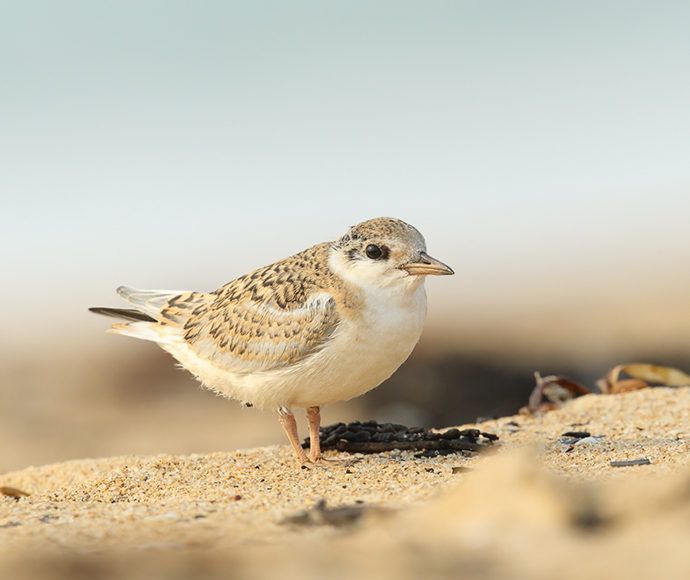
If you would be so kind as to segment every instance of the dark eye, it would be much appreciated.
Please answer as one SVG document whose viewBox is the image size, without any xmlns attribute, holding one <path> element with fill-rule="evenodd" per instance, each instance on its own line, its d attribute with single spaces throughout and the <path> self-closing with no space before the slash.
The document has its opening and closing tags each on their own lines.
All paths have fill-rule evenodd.
<svg viewBox="0 0 690 580">
<path fill-rule="evenodd" d="M 384 254 L 380 247 L 374 244 L 370 244 L 366 247 L 365 252 L 367 257 L 374 260 L 379 258 Z"/>
</svg>

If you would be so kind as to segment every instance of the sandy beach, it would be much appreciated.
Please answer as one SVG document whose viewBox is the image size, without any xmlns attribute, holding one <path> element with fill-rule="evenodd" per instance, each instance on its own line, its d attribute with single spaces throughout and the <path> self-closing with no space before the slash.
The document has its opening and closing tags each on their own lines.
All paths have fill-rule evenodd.
<svg viewBox="0 0 690 580">
<path fill-rule="evenodd" d="M 297 468 L 287 445 L 202 455 L 130 457 L 70 461 L 0 475 L 0 576 L 4 578 L 253 578 L 257 577 L 510 578 L 654 577 L 686 578 L 690 560 L 686 549 L 690 536 L 690 388 L 651 388 L 620 395 L 587 395 L 543 415 L 505 417 L 476 426 L 501 438 L 496 451 L 417 459 L 410 450 L 363 455 L 329 452 L 329 458 L 360 459 L 354 464 L 310 471 Z M 572 431 L 589 433 L 591 437 L 562 437 Z M 615 462 L 637 461 L 645 464 L 615 467 Z"/>
</svg>

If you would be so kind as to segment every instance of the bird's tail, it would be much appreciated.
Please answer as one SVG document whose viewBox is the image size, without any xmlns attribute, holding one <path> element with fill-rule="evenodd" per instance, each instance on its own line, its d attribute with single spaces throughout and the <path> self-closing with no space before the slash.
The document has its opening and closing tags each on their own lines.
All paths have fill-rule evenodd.
<svg viewBox="0 0 690 580">
<path fill-rule="evenodd" d="M 124 286 L 120 286 L 117 290 L 118 294 L 138 311 L 147 315 L 155 321 L 159 320 L 161 312 L 170 300 L 188 292 L 182 291 L 160 290 L 140 290 Z"/>
<path fill-rule="evenodd" d="M 170 342 L 173 337 L 169 328 L 162 327 L 157 323 L 161 318 L 161 313 L 171 299 L 186 293 L 178 291 L 156 290 L 140 290 L 122 286 L 117 289 L 118 294 L 134 307 L 127 309 L 100 307 L 88 308 L 92 312 L 120 319 L 126 322 L 115 323 L 108 331 L 109 332 L 160 343 Z"/>
<path fill-rule="evenodd" d="M 122 286 L 117 289 L 118 294 L 135 308 L 131 309 L 100 307 L 89 308 L 92 312 L 121 319 L 126 322 L 113 324 L 109 332 L 156 342 L 162 344 L 179 342 L 182 338 L 184 324 L 195 308 L 209 301 L 211 296 L 203 293 L 165 290 L 140 290 Z"/>
<path fill-rule="evenodd" d="M 104 307 L 91 307 L 89 311 L 99 314 L 133 322 L 139 321 L 148 322 L 157 322 L 157 320 L 145 313 L 135 309 L 124 309 Z"/>
</svg>

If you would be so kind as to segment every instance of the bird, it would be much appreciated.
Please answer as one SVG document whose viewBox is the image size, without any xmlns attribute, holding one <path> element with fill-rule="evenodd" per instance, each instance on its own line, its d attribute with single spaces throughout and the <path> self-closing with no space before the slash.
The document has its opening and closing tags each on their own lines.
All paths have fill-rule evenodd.
<svg viewBox="0 0 690 580">
<path fill-rule="evenodd" d="M 276 411 L 300 465 L 307 468 L 326 465 L 319 443 L 320 409 L 325 405 L 357 397 L 380 385 L 407 359 L 421 336 L 427 308 L 424 280 L 427 275 L 453 275 L 453 269 L 428 254 L 424 237 L 415 227 L 397 218 L 381 217 L 358 223 L 337 239 L 322 243 L 240 277 L 210 293 L 190 291 L 140 290 L 121 285 L 116 292 L 132 307 L 128 308 L 92 307 L 91 312 L 121 319 L 107 331 L 156 343 L 196 377 L 204 387 L 243 404 Z M 306 408 L 310 437 L 309 455 L 301 446 L 293 409 Z"/>
</svg>

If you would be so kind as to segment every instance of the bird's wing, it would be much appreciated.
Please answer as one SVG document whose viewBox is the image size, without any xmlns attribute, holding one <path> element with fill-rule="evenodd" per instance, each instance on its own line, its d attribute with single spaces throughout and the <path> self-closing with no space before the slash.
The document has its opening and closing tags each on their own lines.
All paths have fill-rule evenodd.
<svg viewBox="0 0 690 580">
<path fill-rule="evenodd" d="M 298 363 L 322 349 L 334 335 L 340 323 L 335 299 L 323 283 L 319 283 L 319 276 L 311 276 L 297 265 L 306 258 L 300 254 L 237 279 L 213 293 L 212 300 L 195 309 L 184 324 L 184 340 L 197 355 L 208 360 L 217 367 L 236 373 L 250 373 L 277 369 Z"/>
</svg>

